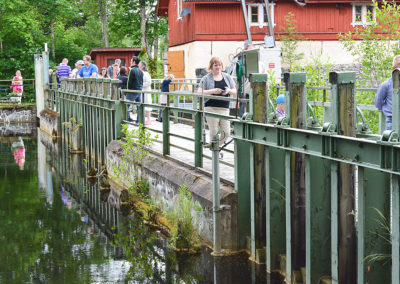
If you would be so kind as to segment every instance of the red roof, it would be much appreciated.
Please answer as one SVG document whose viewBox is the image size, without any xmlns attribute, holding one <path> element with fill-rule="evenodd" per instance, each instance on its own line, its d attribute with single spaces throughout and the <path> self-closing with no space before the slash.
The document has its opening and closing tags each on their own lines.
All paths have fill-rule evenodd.
<svg viewBox="0 0 400 284">
<path fill-rule="evenodd" d="M 103 52 L 101 53 L 108 52 L 140 52 L 141 50 L 141 48 L 139 47 L 133 47 L 129 48 L 121 47 L 115 47 L 111 48 L 92 48 L 89 54 L 90 56 L 94 55 L 99 52 Z"/>
</svg>

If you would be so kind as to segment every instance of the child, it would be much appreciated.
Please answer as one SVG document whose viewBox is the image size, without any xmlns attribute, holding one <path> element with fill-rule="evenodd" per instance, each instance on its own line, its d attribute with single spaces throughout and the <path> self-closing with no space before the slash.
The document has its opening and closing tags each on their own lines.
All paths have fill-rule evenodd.
<svg viewBox="0 0 400 284">
<path fill-rule="evenodd" d="M 168 74 L 164 79 L 162 83 L 161 93 L 162 92 L 169 92 L 169 85 L 175 78 L 173 74 Z M 160 99 L 159 101 L 161 105 L 167 105 L 167 95 L 163 94 L 161 96 L 160 94 Z M 160 109 L 158 119 L 157 117 L 156 121 L 162 122 L 162 110 Z"/>
<path fill-rule="evenodd" d="M 285 117 L 285 96 L 282 94 L 278 96 L 276 100 L 277 107 L 276 108 L 276 112 L 278 116 L 278 118 L 281 117 Z"/>
</svg>

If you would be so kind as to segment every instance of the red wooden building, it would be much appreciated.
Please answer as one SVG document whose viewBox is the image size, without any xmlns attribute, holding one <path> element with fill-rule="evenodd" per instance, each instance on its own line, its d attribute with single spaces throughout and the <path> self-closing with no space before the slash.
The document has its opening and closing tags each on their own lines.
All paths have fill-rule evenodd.
<svg viewBox="0 0 400 284">
<path fill-rule="evenodd" d="M 125 66 L 130 67 L 130 61 L 133 56 L 137 56 L 141 51 L 141 47 L 123 48 L 117 47 L 119 48 L 97 48 L 91 49 L 89 55 L 91 56 L 92 60 L 98 67 L 100 69 L 103 67 L 107 67 L 111 65 L 115 62 L 115 59 L 121 59 L 121 66 Z"/>
<path fill-rule="evenodd" d="M 157 10 L 158 15 L 168 17 L 169 25 L 169 35 L 170 51 L 183 51 L 186 75 L 190 66 L 198 66 L 192 54 L 196 52 L 196 56 L 208 54 L 208 58 L 212 55 L 220 56 L 224 61 L 224 53 L 232 53 L 239 47 L 243 47 L 243 41 L 247 39 L 241 4 L 239 0 L 159 0 Z M 331 53 L 331 58 L 338 55 L 333 51 L 341 48 L 339 55 L 343 50 L 338 41 L 338 34 L 353 30 L 356 25 L 366 24 L 369 12 L 374 13 L 371 1 L 359 0 L 355 1 L 349 0 L 272 0 L 271 14 L 278 47 L 280 37 L 285 34 L 282 28 L 286 16 L 290 11 L 295 15 L 298 33 L 310 43 L 310 49 L 320 49 L 321 53 L 325 51 Z M 262 41 L 268 31 L 267 17 L 262 5 L 264 1 L 252 0 L 246 2 L 247 15 L 253 41 Z M 352 59 L 350 54 L 342 54 L 338 63 Z M 205 47 L 208 52 L 201 52 Z"/>
</svg>

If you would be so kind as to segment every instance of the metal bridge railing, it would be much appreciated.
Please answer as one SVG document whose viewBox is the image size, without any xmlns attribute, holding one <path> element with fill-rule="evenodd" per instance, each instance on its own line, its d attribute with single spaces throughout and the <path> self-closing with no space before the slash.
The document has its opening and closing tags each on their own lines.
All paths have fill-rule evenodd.
<svg viewBox="0 0 400 284">
<path fill-rule="evenodd" d="M 35 100 L 35 79 L 23 79 L 23 85 L 17 85 L 23 87 L 23 94 L 22 99 L 25 101 L 30 102 L 34 102 Z M 10 94 L 13 92 L 11 87 L 13 87 L 12 83 L 12 79 L 8 80 L 0 80 L 0 103 L 2 102 L 9 103 L 11 99 L 10 98 Z"/>
</svg>

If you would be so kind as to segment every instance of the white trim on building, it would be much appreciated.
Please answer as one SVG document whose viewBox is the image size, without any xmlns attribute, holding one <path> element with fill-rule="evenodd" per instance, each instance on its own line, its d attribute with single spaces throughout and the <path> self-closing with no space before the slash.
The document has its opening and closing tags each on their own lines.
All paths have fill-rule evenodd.
<svg viewBox="0 0 400 284">
<path fill-rule="evenodd" d="M 376 11 L 375 6 L 371 3 L 352 3 L 352 22 L 351 24 L 353 27 L 359 25 L 365 25 L 370 24 L 371 18 L 369 19 L 367 18 L 372 16 L 374 20 L 376 16 Z"/>
<path fill-rule="evenodd" d="M 263 4 L 249 4 L 248 6 L 247 4 L 248 16 L 249 26 L 257 26 L 260 28 L 264 28 L 262 27 L 268 26 L 267 19 L 267 15 L 265 11 L 264 6 Z M 274 9 L 275 3 L 270 3 L 270 12 L 271 16 L 272 24 L 275 25 L 274 20 Z"/>
</svg>

